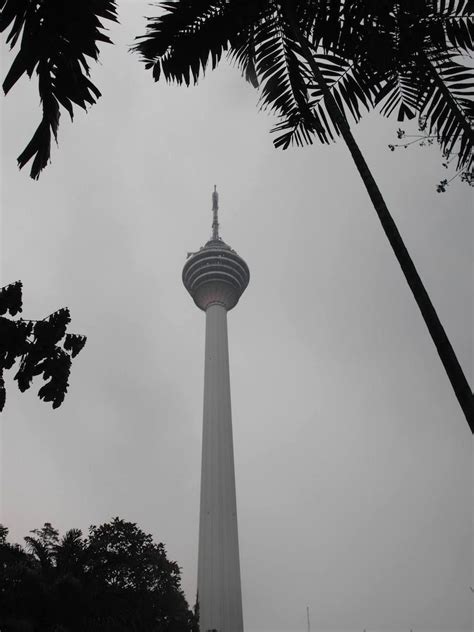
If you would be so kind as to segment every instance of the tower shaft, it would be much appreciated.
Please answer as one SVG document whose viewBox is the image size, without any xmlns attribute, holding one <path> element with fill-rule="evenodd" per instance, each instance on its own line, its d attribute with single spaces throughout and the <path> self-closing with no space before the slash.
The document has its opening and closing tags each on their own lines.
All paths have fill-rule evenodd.
<svg viewBox="0 0 474 632">
<path fill-rule="evenodd" d="M 227 309 L 223 304 L 210 303 L 206 310 L 205 366 L 201 484 L 198 573 L 198 595 L 200 622 L 200 631 L 216 630 L 220 632 L 243 632 L 242 606 L 235 483 L 230 388 L 227 324 Z"/>
</svg>

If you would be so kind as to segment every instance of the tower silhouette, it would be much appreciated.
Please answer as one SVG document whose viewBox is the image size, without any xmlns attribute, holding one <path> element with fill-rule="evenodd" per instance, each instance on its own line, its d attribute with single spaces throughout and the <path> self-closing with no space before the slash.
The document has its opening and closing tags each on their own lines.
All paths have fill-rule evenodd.
<svg viewBox="0 0 474 632">
<path fill-rule="evenodd" d="M 249 269 L 244 260 L 219 237 L 218 208 L 218 195 L 215 186 L 212 198 L 213 223 L 211 239 L 195 253 L 189 253 L 182 273 L 183 283 L 197 306 L 206 312 L 205 358 L 201 482 L 198 566 L 198 596 L 200 632 L 243 632 L 242 603 L 238 535 L 233 446 L 227 328 L 227 312 L 235 306 L 249 282 Z"/>
</svg>

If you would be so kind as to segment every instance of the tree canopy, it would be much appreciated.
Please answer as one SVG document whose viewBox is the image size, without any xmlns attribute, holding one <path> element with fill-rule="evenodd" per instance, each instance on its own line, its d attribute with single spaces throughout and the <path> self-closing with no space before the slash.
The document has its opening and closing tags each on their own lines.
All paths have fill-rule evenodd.
<svg viewBox="0 0 474 632">
<path fill-rule="evenodd" d="M 474 136 L 472 131 L 474 75 L 462 62 L 462 55 L 473 52 L 474 26 L 471 0 L 350 0 L 241 0 L 196 2 L 189 0 L 170 0 L 161 3 L 162 15 L 149 18 L 146 32 L 132 49 L 139 51 L 156 80 L 163 74 L 167 79 L 185 83 L 196 82 L 209 63 L 213 69 L 225 53 L 240 67 L 247 80 L 261 88 L 261 103 L 275 112 L 280 119 L 275 128 L 275 146 L 283 148 L 313 142 L 315 137 L 322 143 L 331 142 L 340 132 L 340 125 L 334 117 L 290 26 L 290 15 L 311 48 L 325 81 L 341 110 L 357 122 L 365 110 L 377 107 L 385 117 L 396 114 L 398 121 L 421 116 L 426 128 L 439 142 L 445 158 L 456 155 L 459 169 L 471 172 Z M 32 159 L 31 176 L 36 180 L 50 159 L 51 135 L 57 138 L 61 105 L 73 118 L 73 105 L 86 108 L 96 102 L 101 93 L 91 80 L 87 58 L 97 61 L 99 56 L 98 42 L 113 43 L 105 33 L 104 21 L 117 22 L 116 0 L 88 0 L 72 5 L 56 0 L 0 0 L 0 33 L 10 28 L 6 42 L 18 52 L 2 84 L 6 95 L 24 73 L 31 78 L 36 72 L 43 114 L 36 132 L 18 159 L 20 169 Z"/>
<path fill-rule="evenodd" d="M 0 527 L 0 629 L 5 632 L 120 632 L 198 632 L 196 617 L 189 608 L 180 585 L 180 569 L 177 563 L 169 560 L 163 544 L 157 544 L 134 523 L 115 518 L 111 522 L 91 527 L 86 538 L 79 529 L 71 529 L 63 537 L 49 522 L 26 537 L 24 547 L 7 542 L 8 529 Z"/>
<path fill-rule="evenodd" d="M 472 52 L 474 44 L 474 23 L 471 4 L 466 0 L 417 0 L 403 3 L 398 0 L 335 0 L 331 2 L 316 0 L 231 0 L 227 2 L 212 0 L 196 3 L 185 0 L 172 0 L 160 4 L 166 12 L 148 19 L 146 32 L 134 47 L 157 81 L 162 75 L 166 80 L 188 85 L 197 82 L 208 67 L 215 68 L 224 55 L 235 62 L 247 80 L 260 89 L 262 106 L 274 111 L 281 120 L 272 130 L 277 133 L 274 146 L 286 148 L 291 144 L 301 145 L 312 143 L 315 137 L 321 142 L 328 143 L 341 133 L 341 126 L 315 76 L 300 40 L 295 35 L 295 26 L 309 46 L 324 80 L 342 113 L 358 123 L 365 109 L 378 108 L 385 117 L 396 113 L 398 122 L 421 115 L 425 125 L 439 140 L 443 152 L 450 154 L 458 141 L 458 166 L 469 168 L 472 164 L 473 133 L 470 122 L 473 116 L 474 72 L 458 61 L 460 55 Z"/>
</svg>

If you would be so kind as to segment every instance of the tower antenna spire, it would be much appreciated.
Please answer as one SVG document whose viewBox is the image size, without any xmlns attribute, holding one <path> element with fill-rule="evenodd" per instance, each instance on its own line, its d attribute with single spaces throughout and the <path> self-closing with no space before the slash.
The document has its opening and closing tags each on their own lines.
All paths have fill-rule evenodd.
<svg viewBox="0 0 474 632">
<path fill-rule="evenodd" d="M 212 209 L 213 213 L 212 234 L 212 239 L 215 240 L 219 239 L 219 234 L 218 211 L 218 194 L 216 189 L 216 185 L 214 185 L 214 190 L 212 194 Z"/>
</svg>

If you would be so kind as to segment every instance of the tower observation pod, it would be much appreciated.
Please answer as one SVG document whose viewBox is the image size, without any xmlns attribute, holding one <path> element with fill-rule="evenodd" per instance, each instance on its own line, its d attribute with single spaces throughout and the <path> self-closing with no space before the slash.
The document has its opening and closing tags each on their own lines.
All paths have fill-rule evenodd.
<svg viewBox="0 0 474 632">
<path fill-rule="evenodd" d="M 215 188 L 212 197 L 213 222 L 211 239 L 198 252 L 189 253 L 182 275 L 184 284 L 197 306 L 206 313 L 204 392 L 199 539 L 197 600 L 199 607 L 200 632 L 243 632 L 243 622 L 237 518 L 232 427 L 227 327 L 227 312 L 235 306 L 249 283 L 249 269 L 244 260 L 219 237 L 218 210 L 218 195 Z"/>
</svg>

